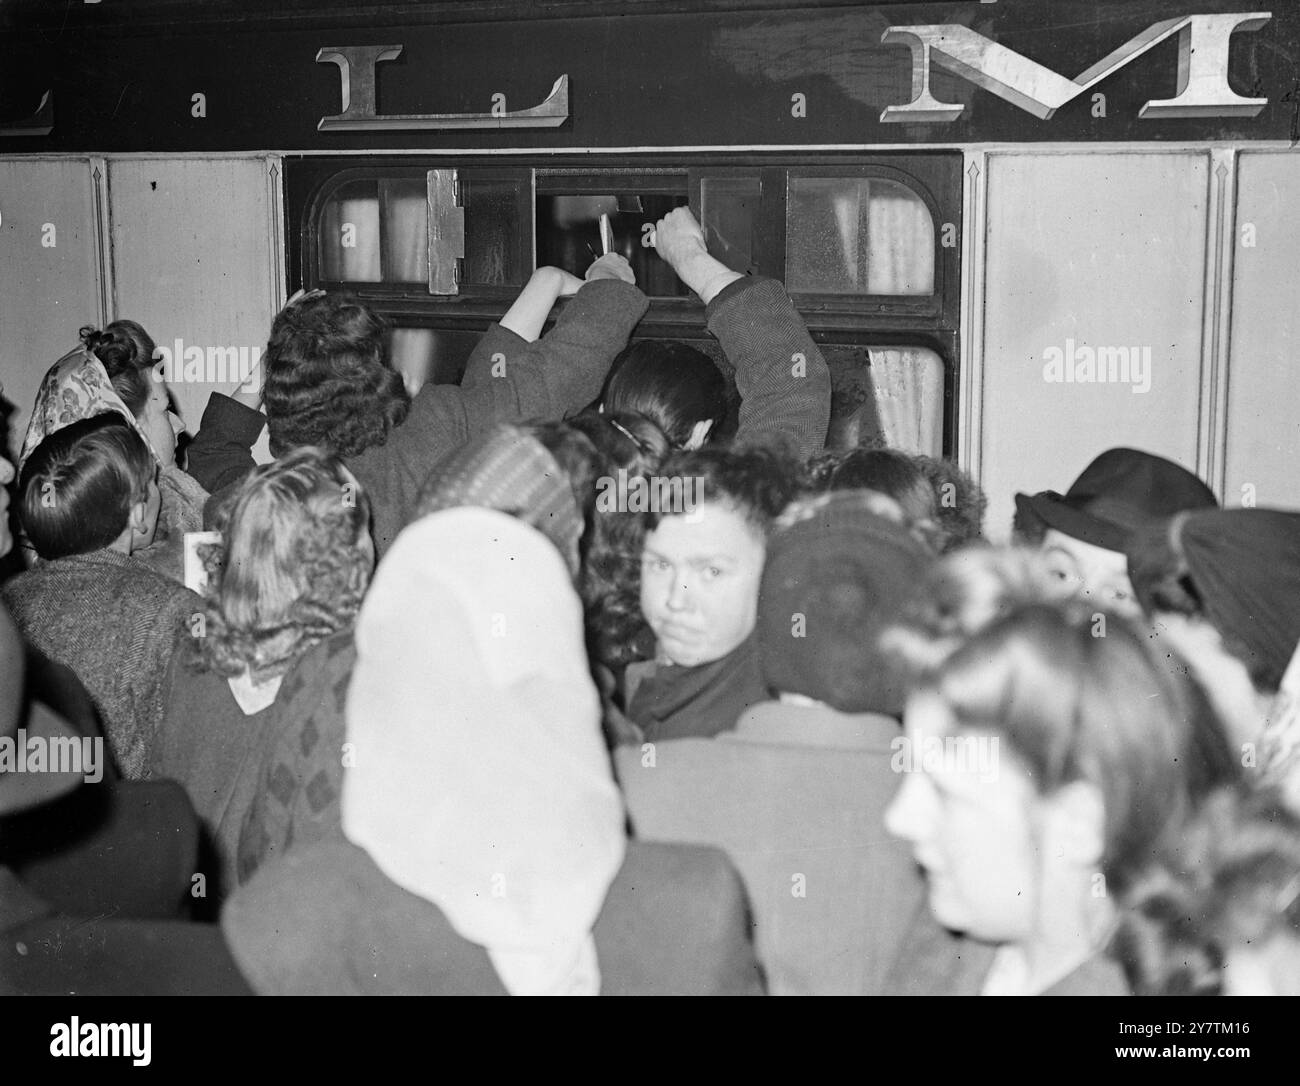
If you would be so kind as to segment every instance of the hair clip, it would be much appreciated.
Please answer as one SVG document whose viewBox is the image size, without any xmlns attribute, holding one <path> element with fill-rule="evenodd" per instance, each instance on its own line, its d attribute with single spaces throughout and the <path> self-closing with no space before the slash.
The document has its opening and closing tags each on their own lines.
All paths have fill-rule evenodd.
<svg viewBox="0 0 1300 1086">
<path fill-rule="evenodd" d="M 637 450 L 644 454 L 646 450 L 644 445 L 633 433 L 620 423 L 614 419 L 606 416 L 608 422 L 636 446 Z"/>
</svg>

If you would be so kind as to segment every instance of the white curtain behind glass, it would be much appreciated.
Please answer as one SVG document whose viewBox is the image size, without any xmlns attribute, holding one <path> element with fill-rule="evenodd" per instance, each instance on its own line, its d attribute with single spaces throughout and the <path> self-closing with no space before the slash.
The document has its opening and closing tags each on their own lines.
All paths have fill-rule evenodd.
<svg viewBox="0 0 1300 1086">
<path fill-rule="evenodd" d="M 404 180 L 380 182 L 385 214 L 383 242 L 387 256 L 387 280 L 399 282 L 427 283 L 429 275 L 428 254 L 428 198 L 425 180 Z M 394 328 L 390 341 L 390 365 L 401 374 L 408 391 L 414 396 L 426 382 L 434 367 L 436 345 L 433 331 L 428 328 Z"/>
<path fill-rule="evenodd" d="M 943 366 L 937 354 L 926 348 L 873 349 L 869 352 L 871 361 L 870 378 L 875 396 L 876 410 L 888 445 L 894 448 L 938 457 L 942 455 L 943 393 Z"/>
<path fill-rule="evenodd" d="M 934 288 L 934 227 L 928 207 L 910 191 L 893 182 L 871 182 L 866 228 L 868 259 L 867 293 L 897 295 L 931 294 Z"/>
<path fill-rule="evenodd" d="M 323 263 L 322 273 L 325 278 L 356 282 L 379 282 L 381 278 L 379 207 L 374 195 L 348 195 L 345 189 L 325 206 L 321 220 L 321 230 Z M 361 186 L 347 186 L 353 190 Z"/>
</svg>

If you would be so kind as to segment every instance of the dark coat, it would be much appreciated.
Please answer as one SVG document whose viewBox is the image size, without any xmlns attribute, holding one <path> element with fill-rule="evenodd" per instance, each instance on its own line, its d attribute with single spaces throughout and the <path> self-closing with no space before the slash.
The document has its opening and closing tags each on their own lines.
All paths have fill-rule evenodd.
<svg viewBox="0 0 1300 1086">
<path fill-rule="evenodd" d="M 900 953 L 886 981 L 886 993 L 892 995 L 979 995 L 994 960 L 994 946 L 943 929 L 928 910 L 916 917 L 911 928 L 904 937 Z M 1126 996 L 1132 994 L 1120 966 L 1103 955 L 1098 953 L 1040 994 L 1049 996 L 1062 995 Z"/>
<path fill-rule="evenodd" d="M 760 670 L 756 637 L 752 633 L 742 644 L 720 660 L 690 667 L 648 661 L 629 665 L 626 672 L 627 698 L 627 718 L 641 730 L 645 741 L 652 742 L 690 738 L 709 738 L 734 729 L 741 715 L 752 706 L 771 699 Z"/>
<path fill-rule="evenodd" d="M 366 490 L 373 511 L 373 534 L 378 556 L 382 556 L 413 514 L 419 492 L 433 467 L 471 438 L 499 422 L 560 419 L 589 405 L 598 396 L 608 368 L 649 305 L 641 291 L 622 281 L 600 280 L 588 283 L 563 308 L 552 331 L 511 357 L 500 373 L 485 372 L 468 372 L 460 385 L 426 384 L 412 401 L 408 417 L 390 432 L 385 442 L 346 459 L 346 465 Z M 191 473 L 213 493 L 213 506 L 225 497 L 214 490 L 236 484 L 254 466 L 246 449 L 223 436 L 221 445 L 208 446 L 202 428 L 188 454 Z M 246 427 L 251 430 L 256 413 L 231 400 L 215 409 L 221 413 L 248 412 Z M 247 434 L 224 419 L 219 430 L 236 433 L 238 442 Z M 204 428 L 220 419 L 205 412 Z"/>
<path fill-rule="evenodd" d="M 891 767 L 892 743 L 902 730 L 895 719 L 873 714 L 842 714 L 828 708 L 769 702 L 748 710 L 735 730 L 711 739 L 684 739 L 655 744 L 653 753 L 631 746 L 615 751 L 615 765 L 635 834 L 641 839 L 713 845 L 726 851 L 741 873 L 755 914 L 757 945 L 773 995 L 879 995 L 911 921 L 927 907 L 923 880 L 906 844 L 886 833 L 883 816 L 901 781 Z"/>
<path fill-rule="evenodd" d="M 438 907 L 390 882 L 364 850 L 340 837 L 295 852 L 264 868 L 226 904 L 221 923 L 240 970 L 259 994 L 329 994 L 506 995 L 486 950 L 458 936 Z M 593 931 L 604 995 L 703 994 L 762 994 L 761 974 L 749 939 L 749 924 L 743 887 L 727 859 L 714 849 L 629 843 L 625 860 L 609 891 Z"/>
</svg>

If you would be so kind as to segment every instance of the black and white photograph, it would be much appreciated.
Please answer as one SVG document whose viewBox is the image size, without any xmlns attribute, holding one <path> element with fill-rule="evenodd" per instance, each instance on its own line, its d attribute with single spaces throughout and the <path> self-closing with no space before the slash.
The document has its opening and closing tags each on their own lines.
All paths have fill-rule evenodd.
<svg viewBox="0 0 1300 1086">
<path fill-rule="evenodd" d="M 1300 996 L 1300 3 L 1229 0 L 3 0 L 0 4 L 0 934 L 0 996 L 5 1037 L 18 1069 L 193 1068 L 208 1033 L 279 1045 L 287 1028 L 248 996 L 857 996 L 880 1059 L 973 1068 L 962 1047 L 1002 1037 L 998 1073 L 1039 1066 L 1043 1049 L 1082 1070 L 1206 1066 L 1223 1079 L 1291 1050 L 1285 1005 L 1257 997 Z M 406 1006 L 345 1001 L 310 1014 L 324 1071 L 334 1030 L 399 1029 L 392 1053 L 432 1041 Z M 932 1002 L 958 996 L 1094 997 L 1061 1003 Z M 774 1046 L 805 1033 L 773 1020 Z"/>
</svg>

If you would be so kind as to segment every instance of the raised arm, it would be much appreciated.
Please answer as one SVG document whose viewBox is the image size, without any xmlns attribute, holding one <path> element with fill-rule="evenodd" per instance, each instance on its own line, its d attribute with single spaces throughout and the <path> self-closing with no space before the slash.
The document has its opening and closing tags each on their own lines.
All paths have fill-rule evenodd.
<svg viewBox="0 0 1300 1086">
<path fill-rule="evenodd" d="M 374 510 L 374 537 L 381 554 L 413 511 L 420 487 L 432 469 L 472 437 L 498 423 L 531 419 L 557 420 L 583 409 L 597 397 L 609 368 L 648 306 L 647 298 L 627 280 L 632 274 L 622 257 L 603 256 L 588 274 L 589 280 L 563 309 L 552 331 L 520 351 L 514 361 L 490 366 L 487 376 L 480 374 L 470 387 L 427 384 L 413 400 L 407 419 L 390 433 L 386 442 L 352 459 L 350 466 L 368 488 L 385 496 Z"/>
<path fill-rule="evenodd" d="M 470 354 L 461 384 L 467 390 L 492 375 L 494 367 L 498 370 L 516 360 L 527 345 L 536 341 L 558 298 L 574 296 L 584 281 L 557 267 L 543 266 L 534 272 L 516 300 L 499 322 L 494 322 Z"/>
<path fill-rule="evenodd" d="M 774 280 L 745 276 L 731 270 L 708 254 L 702 230 L 688 208 L 676 208 L 656 225 L 655 247 L 687 286 L 706 303 L 707 325 L 736 371 L 736 386 L 742 398 L 736 442 L 741 443 L 778 437 L 802 458 L 823 448 L 829 422 L 831 387 L 829 369 L 782 285 Z"/>
</svg>

